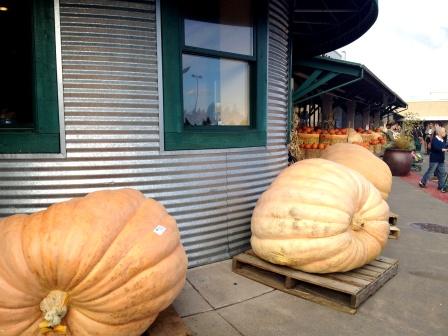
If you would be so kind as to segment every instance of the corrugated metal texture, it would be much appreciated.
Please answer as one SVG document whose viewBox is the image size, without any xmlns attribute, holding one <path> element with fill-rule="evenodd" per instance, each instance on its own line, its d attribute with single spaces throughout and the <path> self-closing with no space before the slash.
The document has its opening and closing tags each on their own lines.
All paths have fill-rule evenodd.
<svg viewBox="0 0 448 336">
<path fill-rule="evenodd" d="M 269 4 L 268 77 L 268 95 L 267 99 L 268 107 L 268 137 L 266 150 L 249 153 L 243 150 L 228 156 L 228 196 L 229 212 L 227 221 L 229 233 L 229 254 L 235 254 L 247 248 L 250 237 L 250 219 L 253 208 L 259 196 L 270 184 L 275 177 L 287 164 L 286 134 L 287 124 L 288 92 L 288 62 L 289 48 L 288 44 L 289 24 L 289 1 L 271 0 Z"/>
<path fill-rule="evenodd" d="M 28 159 L 0 161 L 0 216 L 38 211 L 54 203 L 104 188 L 133 187 L 162 202 L 177 219 L 188 254 L 191 267 L 229 257 L 247 247 L 250 236 L 250 216 L 256 201 L 280 170 L 287 165 L 286 137 L 288 26 L 287 1 L 271 1 L 269 20 L 268 125 L 268 148 L 253 148 L 224 151 L 198 151 L 172 154 L 160 152 L 159 125 L 159 110 L 156 13 L 154 1 L 60 0 L 63 76 L 67 155 L 66 159 Z"/>
</svg>

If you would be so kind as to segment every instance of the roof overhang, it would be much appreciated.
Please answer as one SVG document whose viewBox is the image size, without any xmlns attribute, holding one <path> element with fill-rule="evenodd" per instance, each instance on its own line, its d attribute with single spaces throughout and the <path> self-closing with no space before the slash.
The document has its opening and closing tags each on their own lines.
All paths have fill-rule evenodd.
<svg viewBox="0 0 448 336">
<path fill-rule="evenodd" d="M 431 120 L 438 121 L 436 120 L 444 121 L 448 120 L 448 100 L 442 100 L 438 99 L 436 100 L 432 100 L 409 101 L 408 105 L 409 110 L 418 115 L 419 118 L 423 120 Z"/>
<path fill-rule="evenodd" d="M 428 115 L 426 116 L 419 116 L 418 119 L 425 121 L 448 121 L 448 116 L 432 115 Z"/>
<path fill-rule="evenodd" d="M 316 57 L 305 60 L 300 60 L 295 63 L 293 67 L 294 71 L 293 75 L 297 83 L 297 87 L 293 94 L 293 101 L 296 105 L 326 93 L 331 93 L 346 99 L 358 102 L 362 104 L 378 106 L 385 114 L 400 108 L 407 108 L 407 103 L 386 85 L 372 72 L 364 65 L 357 63 L 333 59 L 326 57 Z"/>
<path fill-rule="evenodd" d="M 294 57 L 308 57 L 323 54 L 330 51 L 335 50 L 352 42 L 364 34 L 374 23 L 378 16 L 378 0 L 292 0 L 292 15 L 291 20 L 293 39 Z"/>
</svg>

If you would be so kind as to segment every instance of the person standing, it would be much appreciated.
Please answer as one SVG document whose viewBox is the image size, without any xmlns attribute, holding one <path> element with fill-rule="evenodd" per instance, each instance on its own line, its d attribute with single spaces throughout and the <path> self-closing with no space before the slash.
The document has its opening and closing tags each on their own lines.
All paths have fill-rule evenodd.
<svg viewBox="0 0 448 336">
<path fill-rule="evenodd" d="M 398 127 L 399 127 L 398 123 L 397 122 L 394 122 L 387 124 L 385 133 L 387 138 L 388 143 L 389 142 L 393 142 L 399 135 Z"/>
<path fill-rule="evenodd" d="M 430 149 L 430 160 L 429 167 L 419 182 L 419 187 L 425 188 L 428 180 L 433 174 L 436 170 L 438 177 L 438 188 L 442 193 L 447 191 L 444 186 L 445 174 L 445 152 L 448 151 L 447 145 L 444 139 L 446 136 L 446 131 L 444 127 L 439 127 L 436 131 L 435 135 L 432 139 Z"/>
<path fill-rule="evenodd" d="M 425 134 L 426 152 L 427 155 L 429 155 L 430 150 L 430 146 L 432 138 L 433 132 L 433 125 L 434 124 L 430 123 L 426 126 Z"/>
<path fill-rule="evenodd" d="M 423 140 L 423 137 L 424 135 L 420 126 L 415 126 L 412 133 L 416 150 L 417 152 L 421 152 Z"/>
</svg>

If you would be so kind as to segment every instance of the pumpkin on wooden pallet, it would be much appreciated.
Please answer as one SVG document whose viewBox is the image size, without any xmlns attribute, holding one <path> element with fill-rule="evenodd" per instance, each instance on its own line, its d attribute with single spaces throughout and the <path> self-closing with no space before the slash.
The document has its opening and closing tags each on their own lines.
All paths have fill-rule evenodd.
<svg viewBox="0 0 448 336">
<path fill-rule="evenodd" d="M 341 164 L 358 172 L 370 181 L 380 192 L 384 200 L 387 200 L 389 194 L 392 188 L 392 174 L 387 164 L 368 150 L 355 144 L 347 144 L 336 144 L 328 148 L 322 152 L 321 158 L 336 162 Z"/>
<path fill-rule="evenodd" d="M 141 335 L 157 317 L 158 313 L 170 304 L 182 289 L 186 277 L 187 259 L 179 238 L 179 234 L 175 220 L 169 215 L 161 204 L 151 199 L 146 199 L 140 192 L 130 189 L 111 191 L 98 191 L 81 198 L 77 198 L 50 206 L 47 210 L 28 215 L 15 215 L 0 221 L 0 235 L 3 239 L 0 245 L 0 335 L 6 336 L 51 335 L 81 335 L 135 336 Z"/>
<path fill-rule="evenodd" d="M 286 266 L 307 272 L 316 273 L 345 272 L 363 266 L 377 257 L 387 242 L 389 230 L 389 208 L 377 189 L 359 173 L 340 164 L 325 159 L 311 159 L 298 162 L 283 170 L 258 200 L 252 216 L 251 227 L 252 232 L 251 246 L 257 256 L 272 263 Z"/>
</svg>

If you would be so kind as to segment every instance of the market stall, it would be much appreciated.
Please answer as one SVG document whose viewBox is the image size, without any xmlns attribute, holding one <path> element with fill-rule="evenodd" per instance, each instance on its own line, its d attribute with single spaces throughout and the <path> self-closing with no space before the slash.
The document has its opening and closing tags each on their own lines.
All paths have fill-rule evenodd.
<svg viewBox="0 0 448 336">
<path fill-rule="evenodd" d="M 387 122 L 389 117 L 406 108 L 407 104 L 364 65 L 356 63 L 325 57 L 315 57 L 308 59 L 302 59 L 294 63 L 294 85 L 295 89 L 292 96 L 294 106 L 291 123 L 291 132 L 290 153 L 294 161 L 309 158 L 319 157 L 321 151 L 335 143 L 354 143 L 364 147 L 377 155 L 382 155 L 385 149 L 386 139 L 383 122 Z"/>
<path fill-rule="evenodd" d="M 384 152 L 387 141 L 385 133 L 379 128 L 373 130 L 364 130 L 360 128 L 356 129 L 348 128 L 339 128 L 323 129 L 319 127 L 303 127 L 299 124 L 294 129 L 289 147 L 291 156 L 293 161 L 299 161 L 303 159 L 316 158 L 321 157 L 322 152 L 330 146 L 340 143 L 349 143 L 356 144 L 365 148 L 376 155 L 381 156 Z"/>
</svg>

